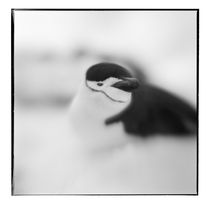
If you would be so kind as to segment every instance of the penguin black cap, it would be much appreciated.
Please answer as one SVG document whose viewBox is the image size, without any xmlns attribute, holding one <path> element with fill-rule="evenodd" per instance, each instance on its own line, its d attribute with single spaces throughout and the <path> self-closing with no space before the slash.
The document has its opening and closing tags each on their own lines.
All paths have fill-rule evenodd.
<svg viewBox="0 0 210 210">
<path fill-rule="evenodd" d="M 87 70 L 86 76 L 86 80 L 93 81 L 103 81 L 110 77 L 120 78 L 127 77 L 132 77 L 132 76 L 128 70 L 121 66 L 117 64 L 109 63 L 100 63 L 92 66 Z"/>
<path fill-rule="evenodd" d="M 139 81 L 131 75 L 131 74 L 128 70 L 121 66 L 117 64 L 111 63 L 101 63 L 91 66 L 87 71 L 86 76 L 86 80 L 91 81 L 96 81 L 100 82 L 105 80 L 111 77 L 123 80 L 124 81 L 120 81 L 114 84 L 113 87 L 118 88 L 122 90 L 130 92 L 138 88 L 139 86 Z"/>
</svg>

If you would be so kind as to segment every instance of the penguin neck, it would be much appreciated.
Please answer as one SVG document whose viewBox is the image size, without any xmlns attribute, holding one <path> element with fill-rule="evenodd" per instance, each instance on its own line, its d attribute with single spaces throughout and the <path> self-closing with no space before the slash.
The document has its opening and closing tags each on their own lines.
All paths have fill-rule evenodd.
<svg viewBox="0 0 210 210">
<path fill-rule="evenodd" d="M 79 142 L 86 148 L 91 148 L 104 149 L 112 147 L 121 146 L 124 141 L 121 135 L 125 132 L 124 131 L 122 123 L 116 123 L 111 126 L 107 126 L 105 123 L 106 119 L 119 113 L 129 105 L 127 104 L 116 104 L 117 102 L 110 101 L 110 99 L 105 96 L 101 93 L 92 91 L 83 84 L 79 90 L 74 100 L 71 105 L 70 110 L 70 120 L 74 131 L 76 136 L 80 139 Z"/>
<path fill-rule="evenodd" d="M 120 103 L 112 100 L 101 92 L 98 92 L 94 91 L 87 87 L 85 83 L 83 83 L 80 87 L 80 88 L 71 106 L 72 112 L 75 112 L 75 115 L 80 116 L 88 120 L 89 121 L 93 120 L 92 124 L 93 123 L 96 122 L 94 123 L 104 124 L 106 120 L 107 119 L 116 115 L 127 109 L 127 108 L 130 104 L 130 102 Z"/>
</svg>

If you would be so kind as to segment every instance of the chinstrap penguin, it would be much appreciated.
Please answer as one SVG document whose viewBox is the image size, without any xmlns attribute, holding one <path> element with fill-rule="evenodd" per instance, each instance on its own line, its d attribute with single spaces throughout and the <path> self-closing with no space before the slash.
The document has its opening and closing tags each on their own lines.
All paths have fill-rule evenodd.
<svg viewBox="0 0 210 210">
<path fill-rule="evenodd" d="M 26 178 L 15 192 L 29 193 L 82 194 L 92 193 L 97 194 L 121 194 L 182 193 L 196 193 L 196 140 L 195 136 L 188 138 L 187 136 L 196 132 L 196 112 L 190 105 L 172 94 L 141 81 L 125 68 L 117 64 L 109 63 L 100 63 L 90 67 L 85 74 L 75 97 L 71 103 L 68 116 L 66 110 L 61 117 L 56 114 L 48 126 L 44 127 L 49 120 L 41 122 L 40 129 L 45 128 L 42 133 L 46 138 L 48 143 L 41 141 L 36 158 L 32 158 L 34 154 L 24 159 L 27 163 Z"/>
<path fill-rule="evenodd" d="M 99 63 L 90 67 L 87 71 L 77 94 L 70 107 L 70 121 L 76 136 L 80 139 L 79 141 L 84 148 L 93 150 L 97 150 L 111 148 L 117 148 L 124 145 L 129 142 L 128 136 L 132 136 L 136 139 L 145 140 L 152 136 L 163 135 L 176 135 L 180 136 L 194 134 L 196 131 L 196 110 L 186 102 L 178 97 L 166 91 L 148 84 L 142 83 L 132 75 L 130 71 L 120 65 L 112 63 Z"/>
</svg>

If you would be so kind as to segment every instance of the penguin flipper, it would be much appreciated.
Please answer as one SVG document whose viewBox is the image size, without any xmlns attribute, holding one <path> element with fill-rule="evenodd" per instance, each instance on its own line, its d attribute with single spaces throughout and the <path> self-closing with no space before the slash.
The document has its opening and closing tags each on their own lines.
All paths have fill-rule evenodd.
<svg viewBox="0 0 210 210">
<path fill-rule="evenodd" d="M 186 102 L 180 98 L 166 91 L 159 88 L 148 85 L 143 85 L 139 87 L 133 95 L 133 100 L 129 108 L 122 113 L 118 115 L 107 120 L 107 125 L 118 121 L 122 121 L 124 125 L 126 132 L 136 135 L 145 136 L 149 136 L 157 134 L 174 135 L 187 135 L 194 134 L 196 131 L 197 119 L 196 114 L 196 110 L 190 105 Z"/>
</svg>

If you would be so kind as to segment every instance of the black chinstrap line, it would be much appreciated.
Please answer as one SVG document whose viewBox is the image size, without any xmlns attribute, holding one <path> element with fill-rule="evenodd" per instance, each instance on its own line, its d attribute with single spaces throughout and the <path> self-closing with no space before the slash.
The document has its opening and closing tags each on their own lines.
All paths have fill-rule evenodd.
<svg viewBox="0 0 210 210">
<path fill-rule="evenodd" d="M 100 92 L 110 99 L 111 100 L 115 102 L 124 103 L 125 103 L 125 101 L 117 100 L 116 100 L 112 98 L 107 94 L 103 91 L 97 90 L 94 89 L 89 86 L 88 85 L 86 80 L 86 83 L 85 83 L 87 87 L 91 90 L 95 92 Z"/>
</svg>

